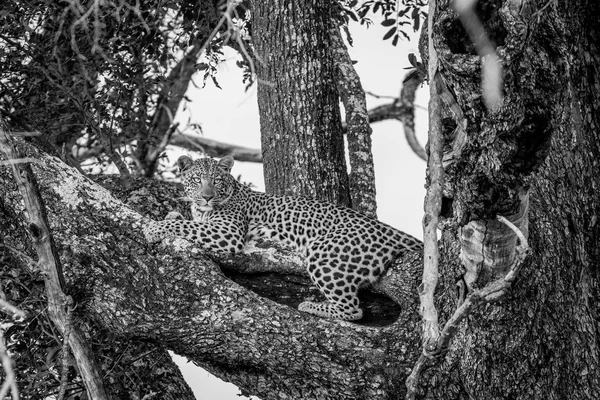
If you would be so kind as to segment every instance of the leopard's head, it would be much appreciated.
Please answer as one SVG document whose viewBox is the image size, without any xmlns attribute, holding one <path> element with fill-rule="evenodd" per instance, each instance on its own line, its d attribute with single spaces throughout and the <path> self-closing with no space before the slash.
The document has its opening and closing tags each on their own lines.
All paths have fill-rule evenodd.
<svg viewBox="0 0 600 400">
<path fill-rule="evenodd" d="M 190 157 L 182 156 L 177 160 L 177 164 L 180 170 L 184 187 L 187 194 L 198 206 L 201 211 L 209 211 L 224 205 L 229 199 L 233 193 L 235 185 L 235 180 L 230 174 L 234 161 L 231 156 L 225 156 L 218 161 L 211 158 L 202 158 L 194 161 Z"/>
</svg>

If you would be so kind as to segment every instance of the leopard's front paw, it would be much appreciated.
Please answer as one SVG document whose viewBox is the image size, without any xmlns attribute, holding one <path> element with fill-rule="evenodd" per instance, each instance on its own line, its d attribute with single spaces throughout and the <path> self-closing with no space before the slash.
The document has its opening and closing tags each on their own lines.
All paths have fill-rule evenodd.
<svg viewBox="0 0 600 400">
<path fill-rule="evenodd" d="M 153 221 L 148 224 L 144 226 L 143 231 L 145 237 L 148 242 L 151 243 L 160 242 L 162 239 L 164 235 L 163 234 L 162 236 L 159 228 L 159 224 Z"/>
</svg>

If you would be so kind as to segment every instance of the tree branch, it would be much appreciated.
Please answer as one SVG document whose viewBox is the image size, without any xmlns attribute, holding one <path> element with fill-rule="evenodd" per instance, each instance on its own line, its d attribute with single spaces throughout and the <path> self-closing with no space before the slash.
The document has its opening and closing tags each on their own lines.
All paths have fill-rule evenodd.
<svg viewBox="0 0 600 400">
<path fill-rule="evenodd" d="M 221 142 L 193 135 L 183 133 L 179 133 L 172 136 L 169 144 L 187 149 L 193 151 L 200 151 L 211 157 L 222 157 L 226 155 L 232 155 L 236 161 L 253 162 L 262 163 L 262 153 L 260 149 L 254 149 Z"/>
<path fill-rule="evenodd" d="M 72 306 L 72 299 L 63 292 L 65 285 L 62 269 L 47 222 L 46 214 L 33 173 L 29 164 L 12 164 L 13 176 L 16 181 L 28 214 L 30 234 L 39 259 L 38 263 L 42 267 L 46 277 L 45 282 L 48 299 L 48 308 L 53 321 L 62 334 L 69 342 L 90 397 L 101 400 L 109 398 L 106 391 L 91 352 L 81 331 L 76 329 L 70 329 L 69 315 L 63 308 Z M 20 158 L 10 141 L 3 120 L 0 120 L 0 148 L 4 153 L 8 160 Z"/>
<path fill-rule="evenodd" d="M 417 156 L 424 160 L 428 160 L 424 149 L 419 143 L 416 137 L 415 122 L 415 107 L 414 103 L 416 91 L 424 81 L 424 75 L 419 73 L 415 74 L 410 71 L 405 77 L 413 76 L 412 78 L 404 81 L 401 89 L 399 98 L 395 98 L 393 102 L 372 108 L 368 113 L 370 123 L 378 122 L 390 119 L 395 119 L 400 121 L 403 125 L 405 137 L 410 147 Z"/>
<path fill-rule="evenodd" d="M 389 325 L 379 328 L 321 319 L 298 312 L 295 308 L 301 300 L 290 300 L 289 293 L 299 286 L 298 278 L 293 278 L 278 291 L 277 302 L 267 299 L 227 279 L 214 261 L 195 246 L 181 239 L 175 239 L 159 245 L 148 245 L 142 235 L 142 225 L 146 219 L 101 188 L 58 160 L 28 147 L 27 156 L 40 159 L 45 167 L 33 166 L 48 208 L 53 234 L 62 253 L 68 255 L 69 274 L 67 284 L 76 286 L 87 299 L 85 313 L 94 323 L 123 338 L 133 337 L 157 341 L 221 377 L 266 400 L 286 397 L 333 399 L 378 398 L 405 391 L 401 383 L 418 354 L 419 330 L 415 292 L 420 255 L 410 253 L 393 265 L 377 287 L 401 305 L 397 319 Z M 152 185 L 167 185 L 147 180 L 145 185 L 135 190 L 130 199 L 155 218 L 158 204 L 168 208 L 174 201 L 171 193 L 168 202 L 151 190 Z M 9 195 L 1 198 L 12 215 L 19 215 L 22 206 Z M 289 277 L 290 268 L 273 262 L 269 269 Z M 301 389 L 280 384 L 287 379 L 303 382 Z M 318 293 L 305 277 L 301 286 Z M 4 178 L 0 173 L 0 187 L 9 187 L 2 182 Z M 249 263 L 255 255 L 246 256 L 245 264 Z M 295 269 L 303 270 L 299 262 Z"/>
<path fill-rule="evenodd" d="M 174 68 L 170 72 L 165 85 L 159 97 L 155 114 L 145 140 L 145 145 L 139 147 L 139 151 L 138 158 L 144 161 L 144 166 L 146 167 L 145 176 L 150 176 L 154 173 L 157 160 L 166 145 L 168 141 L 168 135 L 174 131 L 170 129 L 173 119 L 186 92 L 192 77 L 196 70 L 196 64 L 197 60 L 204 48 L 202 44 L 208 38 L 202 37 L 196 40 L 190 49 Z M 163 139 L 167 136 L 167 140 Z"/>
<path fill-rule="evenodd" d="M 331 35 L 333 57 L 337 68 L 337 87 L 346 112 L 346 135 L 348 146 L 350 167 L 349 182 L 352 207 L 353 208 L 376 219 L 376 200 L 375 177 L 372 151 L 371 136 L 372 131 L 369 122 L 365 94 L 360 81 L 341 36 L 339 27 L 335 26 L 330 29 Z"/>
</svg>

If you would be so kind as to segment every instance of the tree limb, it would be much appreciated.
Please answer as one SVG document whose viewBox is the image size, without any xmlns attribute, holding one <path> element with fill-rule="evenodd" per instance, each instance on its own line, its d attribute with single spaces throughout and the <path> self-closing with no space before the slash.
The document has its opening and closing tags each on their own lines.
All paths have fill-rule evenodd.
<svg viewBox="0 0 600 400">
<path fill-rule="evenodd" d="M 169 144 L 193 151 L 200 151 L 211 157 L 222 157 L 226 155 L 232 155 L 236 161 L 253 162 L 262 163 L 262 153 L 260 149 L 254 149 L 235 145 L 205 138 L 196 135 L 192 135 L 184 133 L 178 133 L 171 137 Z"/>
<path fill-rule="evenodd" d="M 156 111 L 152 118 L 152 122 L 146 137 L 144 145 L 139 148 L 140 152 L 138 156 L 146 167 L 145 176 L 151 176 L 154 172 L 158 158 L 168 143 L 168 136 L 175 131 L 170 128 L 182 99 L 183 99 L 193 75 L 196 71 L 196 64 L 197 60 L 204 48 L 203 43 L 208 39 L 204 37 L 198 37 L 194 43 L 186 54 L 172 70 L 167 78 L 165 86 L 162 91 L 158 100 Z"/>
<path fill-rule="evenodd" d="M 428 74 L 432 83 L 430 87 L 431 94 L 429 105 L 429 130 L 428 185 L 425 200 L 425 214 L 423 220 L 424 248 L 424 261 L 422 281 L 419 291 L 421 305 L 420 310 L 423 320 L 423 352 L 419 360 L 415 365 L 411 374 L 407 381 L 407 399 L 414 399 L 419 381 L 422 365 L 422 360 L 435 350 L 439 339 L 438 313 L 434 301 L 434 295 L 439 277 L 439 253 L 437 232 L 442 200 L 442 191 L 444 184 L 444 172 L 442 164 L 442 159 L 444 140 L 442 126 L 441 100 L 439 96 L 438 60 L 432 41 L 432 34 L 431 29 L 428 33 L 429 37 L 429 57 Z M 436 1 L 430 0 L 429 5 L 428 23 L 431 27 L 436 11 Z"/>
<path fill-rule="evenodd" d="M 365 94 L 360 81 L 341 36 L 339 27 L 335 26 L 330 29 L 333 55 L 337 69 L 337 87 L 346 112 L 346 135 L 348 147 L 350 167 L 349 182 L 352 207 L 353 208 L 376 219 L 376 197 L 375 178 L 371 139 L 372 132 L 367 111 Z"/>
<path fill-rule="evenodd" d="M 86 339 L 80 330 L 71 327 L 69 313 L 64 311 L 72 306 L 72 299 L 64 293 L 65 284 L 62 269 L 47 221 L 46 214 L 31 167 L 27 164 L 12 164 L 13 176 L 16 181 L 27 211 L 29 221 L 29 229 L 38 257 L 38 262 L 46 276 L 45 283 L 48 300 L 48 308 L 53 321 L 63 336 L 69 343 L 84 381 L 89 396 L 95 399 L 101 400 L 109 398 Z M 13 148 L 2 120 L 0 120 L 0 147 L 6 156 L 8 160 L 20 158 Z"/>
<path fill-rule="evenodd" d="M 316 318 L 299 312 L 294 308 L 264 298 L 227 279 L 214 261 L 196 247 L 181 239 L 175 239 L 159 245 L 148 245 L 140 232 L 145 218 L 116 199 L 105 190 L 56 159 L 29 147 L 26 156 L 40 159 L 46 167 L 33 167 L 47 203 L 52 230 L 69 271 L 67 285 L 77 287 L 87 300 L 85 314 L 101 327 L 123 338 L 133 337 L 157 341 L 225 379 L 266 400 L 287 397 L 328 399 L 385 398 L 404 391 L 400 384 L 416 357 L 419 339 L 417 305 L 414 293 L 418 280 L 419 254 L 409 254 L 392 267 L 377 287 L 401 305 L 400 315 L 392 325 L 378 328 Z M 169 205 L 149 189 L 158 182 L 147 183 L 133 192 L 131 199 L 155 217 L 158 204 Z M 21 205 L 9 196 L 2 196 L 6 207 L 18 215 Z M 289 266 L 277 270 L 279 263 L 272 263 L 273 272 L 289 273 Z M 287 379 L 304 384 L 293 387 L 282 385 Z M 279 292 L 285 297 L 297 283 Z M 306 279 L 302 286 L 313 287 Z M 0 173 L 0 187 L 5 187 Z"/>
</svg>

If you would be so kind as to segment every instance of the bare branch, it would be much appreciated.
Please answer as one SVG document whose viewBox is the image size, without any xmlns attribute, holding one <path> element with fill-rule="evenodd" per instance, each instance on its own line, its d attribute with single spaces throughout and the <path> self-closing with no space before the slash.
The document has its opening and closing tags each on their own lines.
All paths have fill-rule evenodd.
<svg viewBox="0 0 600 400">
<path fill-rule="evenodd" d="M 424 79 L 424 75 L 420 74 L 416 74 L 413 78 L 403 83 L 399 98 L 394 98 L 394 102 L 372 108 L 368 113 L 370 123 L 380 122 L 384 120 L 393 119 L 399 120 L 403 125 L 405 136 L 408 143 L 413 152 L 423 160 L 428 160 L 425 151 L 416 138 L 415 121 L 414 109 L 415 109 L 414 101 L 416 91 L 420 86 Z M 411 71 L 406 76 L 413 74 Z"/>
<path fill-rule="evenodd" d="M 10 133 L 14 136 L 20 136 L 29 137 L 40 136 L 41 134 L 41 132 L 37 131 L 13 131 Z"/>
<path fill-rule="evenodd" d="M 20 159 L 0 160 L 0 166 L 12 165 L 22 163 L 39 163 L 39 160 L 38 160 L 34 158 L 20 158 Z"/>
<path fill-rule="evenodd" d="M 527 239 L 529 202 L 528 193 L 524 193 L 521 197 L 520 207 L 517 213 L 506 217 L 497 215 L 498 224 L 492 224 L 496 221 L 484 221 L 486 228 L 478 231 L 484 232 L 483 236 L 469 233 L 468 235 L 475 243 L 471 248 L 476 249 L 479 254 L 466 257 L 460 256 L 464 265 L 466 259 L 476 259 L 478 263 L 484 263 L 484 253 L 493 258 L 487 263 L 495 263 L 498 269 L 508 264 L 508 272 L 501 277 L 491 282 L 481 289 L 471 291 L 464 301 L 456 310 L 452 316 L 446 323 L 434 348 L 423 352 L 416 363 L 411 374 L 407 380 L 407 386 L 412 389 L 413 399 L 422 371 L 432 365 L 442 356 L 446 353 L 462 321 L 476 309 L 487 303 L 499 300 L 512 285 L 530 251 Z M 503 249 L 509 250 L 514 249 L 514 257 L 508 256 L 503 253 Z M 518 237 L 519 245 L 515 247 L 513 242 Z M 465 242 L 463 237 L 460 242 Z M 501 229 L 505 226 L 509 229 Z"/>
<path fill-rule="evenodd" d="M 437 66 L 437 55 L 431 42 L 431 30 L 429 36 L 430 46 L 429 63 L 429 72 L 433 82 L 430 88 L 431 92 L 429 107 L 429 151 L 428 164 L 429 184 L 427 190 L 425 202 L 425 214 L 423 220 L 424 248 L 424 264 L 422 285 L 420 288 L 421 312 L 423 319 L 423 348 L 426 353 L 435 348 L 439 336 L 438 317 L 434 302 L 434 295 L 439 275 L 438 269 L 439 255 L 437 232 L 444 179 L 444 173 L 442 165 L 443 137 L 441 118 L 441 103 L 437 82 L 435 78 L 438 73 Z M 436 4 L 433 0 L 430 4 L 431 21 L 435 12 Z"/>
<path fill-rule="evenodd" d="M 187 149 L 193 151 L 200 151 L 211 157 L 221 157 L 227 155 L 231 155 L 238 161 L 253 162 L 262 163 L 262 153 L 260 149 L 255 149 L 238 146 L 184 133 L 180 133 L 172 136 L 169 144 Z"/>
<path fill-rule="evenodd" d="M 423 334 L 422 341 L 423 351 L 406 382 L 407 390 L 406 399 L 415 399 L 421 372 L 425 365 L 427 354 L 432 352 L 436 349 L 439 337 L 438 316 L 434 301 L 434 293 L 437 285 L 439 274 L 438 268 L 439 258 L 439 251 L 437 239 L 437 231 L 439 215 L 441 210 L 441 203 L 444 174 L 442 163 L 443 147 L 442 115 L 438 81 L 436 77 L 438 73 L 438 58 L 433 44 L 432 29 L 428 29 L 429 53 L 429 67 L 428 74 L 432 83 L 430 87 L 431 94 L 429 105 L 429 150 L 428 167 L 429 181 L 425 201 L 425 213 L 423 219 L 424 251 L 424 261 L 422 283 L 419 289 L 420 304 L 420 310 L 423 320 Z M 428 26 L 433 26 L 433 22 L 436 11 L 436 0 L 429 0 Z"/>
<path fill-rule="evenodd" d="M 13 175 L 24 201 L 29 220 L 28 226 L 39 261 L 46 275 L 45 283 L 48 300 L 48 306 L 49 314 L 64 338 L 70 324 L 69 316 L 64 310 L 64 306 L 69 306 L 73 300 L 63 292 L 65 286 L 62 270 L 50 231 L 41 197 L 30 164 L 12 164 Z M 88 392 L 91 398 L 102 400 L 109 398 L 89 348 L 82 333 L 76 328 L 67 337 Z M 5 129 L 4 122 L 0 119 L 0 148 L 9 160 L 19 158 Z"/>
</svg>

